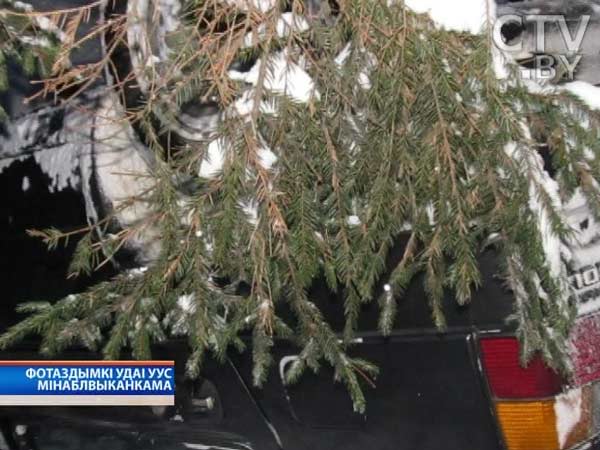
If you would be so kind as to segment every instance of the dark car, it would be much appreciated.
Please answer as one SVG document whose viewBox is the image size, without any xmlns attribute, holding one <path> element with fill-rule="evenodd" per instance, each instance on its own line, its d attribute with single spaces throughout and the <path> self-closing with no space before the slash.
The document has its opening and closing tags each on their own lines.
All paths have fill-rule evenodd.
<svg viewBox="0 0 600 450">
<path fill-rule="evenodd" d="M 375 363 L 382 371 L 374 383 L 363 383 L 368 406 L 365 414 L 355 413 L 346 387 L 332 381 L 334 375 L 324 366 L 318 374 L 307 374 L 295 385 L 284 384 L 284 374 L 299 351 L 288 341 L 279 341 L 274 348 L 275 363 L 263 389 L 252 386 L 252 355 L 231 352 L 225 362 L 207 361 L 199 380 L 187 380 L 183 374 L 187 353 L 186 342 L 168 341 L 153 348 L 154 358 L 176 360 L 176 399 L 174 407 L 0 407 L 0 450 L 101 450 L 165 449 L 348 450 L 373 448 L 379 450 L 544 450 L 600 448 L 600 242 L 600 228 L 583 202 L 573 199 L 565 213 L 581 233 L 580 246 L 571 250 L 580 257 L 571 269 L 571 280 L 581 299 L 580 314 L 572 334 L 573 377 L 566 382 L 537 357 L 525 367 L 521 366 L 516 331 L 508 320 L 514 309 L 514 297 L 499 277 L 498 257 L 491 246 L 478 256 L 483 280 L 471 303 L 460 307 L 450 293 L 443 300 L 448 325 L 442 332 L 434 325 L 421 278 L 417 277 L 399 301 L 394 332 L 384 337 L 377 331 L 378 305 L 364 305 L 352 353 Z M 12 114 L 0 137 L 1 166 L 0 241 L 3 296 L 0 323 L 3 329 L 21 319 L 13 307 L 22 301 L 61 298 L 114 275 L 119 269 L 151 263 L 156 237 L 146 235 L 123 256 L 120 266 L 108 266 L 88 277 L 65 279 L 74 243 L 49 253 L 44 244 L 26 236 L 25 230 L 52 226 L 72 230 L 102 216 L 123 190 L 144 188 L 111 177 L 115 147 L 119 162 L 138 169 L 152 166 L 152 156 L 129 125 L 115 129 L 97 120 L 98 109 L 118 114 L 140 95 L 143 83 L 131 88 L 131 98 L 122 103 L 106 89 L 94 87 L 72 104 L 21 110 L 20 99 L 31 90 L 14 67 L 11 94 L 3 100 Z M 208 103 L 183 109 L 172 129 L 184 138 L 202 137 L 219 113 Z M 324 282 L 315 282 L 309 294 L 336 328 L 343 329 L 343 299 L 331 293 Z M 2 359 L 39 359 L 34 340 L 1 355 Z M 128 49 L 124 49 L 113 70 L 133 70 Z M 68 359 L 98 359 L 102 356 L 76 349 L 61 356 Z M 399 239 L 391 253 L 390 266 L 401 257 L 406 241 Z M 106 141 L 98 138 L 102 132 L 114 139 L 110 153 L 105 152 Z M 40 7 L 54 8 L 74 3 L 39 2 Z M 125 2 L 110 2 L 112 8 L 123 11 Z M 120 225 L 126 226 L 130 218 L 122 215 Z M 88 43 L 97 51 L 102 43 Z M 47 159 L 48 151 L 60 157 Z"/>
</svg>

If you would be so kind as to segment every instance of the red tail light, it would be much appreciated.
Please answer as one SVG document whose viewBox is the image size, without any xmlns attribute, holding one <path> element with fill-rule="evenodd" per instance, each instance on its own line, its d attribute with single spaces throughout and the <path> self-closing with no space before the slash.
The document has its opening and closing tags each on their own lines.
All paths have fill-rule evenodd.
<svg viewBox="0 0 600 450">
<path fill-rule="evenodd" d="M 573 330 L 571 340 L 573 368 L 573 380 L 576 385 L 582 385 L 600 379 L 600 313 L 582 318 L 578 321 Z"/>
<path fill-rule="evenodd" d="M 540 358 L 535 358 L 525 367 L 520 366 L 518 341 L 511 337 L 487 337 L 480 340 L 481 356 L 492 398 L 498 424 L 504 438 L 504 442 L 508 450 L 561 450 L 570 448 L 587 440 L 598 431 L 593 423 L 596 412 L 594 406 L 594 390 L 592 386 L 588 386 L 563 390 L 561 377 L 546 366 Z M 592 353 L 581 352 L 582 371 Z"/>
<path fill-rule="evenodd" d="M 494 397 L 507 399 L 520 398 L 540 398 L 554 396 L 561 391 L 562 380 L 556 373 L 547 367 L 539 357 L 533 359 L 525 368 L 520 365 L 519 358 L 519 344 L 515 338 L 487 338 L 480 341 L 483 360 L 490 388 Z"/>
</svg>

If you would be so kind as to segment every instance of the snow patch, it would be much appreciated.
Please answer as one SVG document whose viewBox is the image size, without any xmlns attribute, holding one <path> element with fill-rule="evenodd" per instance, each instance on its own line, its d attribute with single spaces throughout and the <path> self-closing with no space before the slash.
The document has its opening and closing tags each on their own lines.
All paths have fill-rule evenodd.
<svg viewBox="0 0 600 450">
<path fill-rule="evenodd" d="M 208 146 L 207 155 L 200 165 L 199 176 L 205 178 L 211 178 L 219 174 L 222 170 L 224 162 L 224 143 L 222 139 L 213 140 Z"/>
<path fill-rule="evenodd" d="M 595 86 L 583 81 L 576 81 L 574 82 L 568 83 L 563 86 L 564 89 L 580 98 L 583 101 L 591 108 L 600 110 L 600 87 Z"/>
<path fill-rule="evenodd" d="M 372 86 L 371 79 L 371 75 L 372 71 L 376 68 L 377 64 L 377 60 L 374 54 L 370 52 L 366 52 L 366 63 L 361 71 L 358 76 L 358 82 L 360 87 L 365 90 L 369 90 Z"/>
<path fill-rule="evenodd" d="M 39 165 L 43 172 L 49 176 L 51 180 L 50 191 L 55 192 L 61 191 L 69 187 L 75 188 L 79 186 L 80 182 L 80 176 L 78 170 L 79 155 L 72 145 L 65 145 L 65 146 L 48 149 L 35 153 L 34 158 Z"/>
<path fill-rule="evenodd" d="M 50 192 L 57 192 L 69 187 L 77 189 L 81 186 L 81 173 L 84 168 L 81 162 L 81 155 L 89 151 L 91 140 L 89 133 L 92 128 L 93 119 L 90 114 L 74 112 L 77 106 L 72 109 L 53 106 L 47 108 L 43 108 L 14 121 L 5 123 L 6 133 L 0 137 L 0 173 L 17 161 L 23 161 L 32 156 L 42 170 L 51 180 L 49 187 Z M 59 130 L 52 131 L 52 122 L 61 116 L 64 123 L 63 127 Z M 43 141 L 39 140 L 43 135 Z"/>
<path fill-rule="evenodd" d="M 286 95 L 295 100 L 302 103 L 308 102 L 311 98 L 320 96 L 315 89 L 314 82 L 307 72 L 289 58 L 286 52 L 279 52 L 269 57 L 266 63 L 267 67 L 264 83 L 265 88 L 273 93 Z M 261 67 L 265 62 L 261 59 L 252 67 L 250 71 L 242 73 L 238 71 L 232 70 L 228 72 L 230 78 L 234 80 L 246 82 L 254 86 L 258 83 Z"/>
<path fill-rule="evenodd" d="M 250 201 L 248 202 L 240 202 L 240 206 L 245 214 L 249 223 L 255 226 L 258 224 L 258 204 L 254 201 Z"/>
<path fill-rule="evenodd" d="M 133 278 L 142 276 L 143 274 L 147 272 L 148 268 L 146 266 L 142 266 L 142 267 L 133 268 L 127 271 L 128 278 Z"/>
<path fill-rule="evenodd" d="M 12 3 L 15 8 L 23 10 L 25 12 L 29 12 L 33 11 L 33 7 L 31 4 L 19 1 L 16 1 Z"/>
<path fill-rule="evenodd" d="M 271 169 L 278 159 L 276 155 L 267 147 L 262 147 L 264 148 L 259 149 L 258 154 L 260 160 L 260 164 L 267 170 Z"/>
<path fill-rule="evenodd" d="M 351 50 L 351 43 L 349 43 L 345 45 L 345 46 L 336 57 L 334 60 L 335 63 L 340 69 L 346 61 L 350 54 Z"/>
<path fill-rule="evenodd" d="M 436 25 L 441 28 L 447 30 L 468 32 L 473 34 L 477 34 L 481 32 L 486 24 L 488 15 L 488 6 L 486 0 L 461 0 L 459 5 L 455 2 L 444 0 L 404 0 L 405 5 L 417 13 L 428 13 Z"/>
<path fill-rule="evenodd" d="M 239 116 L 247 116 L 253 113 L 255 104 L 256 94 L 254 89 L 250 89 L 243 92 L 240 96 L 234 103 L 233 108 Z M 263 100 L 259 108 L 259 112 L 263 114 L 267 114 L 276 115 L 276 109 L 272 103 Z"/>
<path fill-rule="evenodd" d="M 355 215 L 352 215 L 348 217 L 346 221 L 349 226 L 359 226 L 361 223 L 361 221 L 359 217 Z"/>
<path fill-rule="evenodd" d="M 194 312 L 194 301 L 195 297 L 193 293 L 188 295 L 183 295 L 178 298 L 177 303 L 180 309 L 185 312 L 192 313 Z"/>
<path fill-rule="evenodd" d="M 357 78 L 358 85 L 364 90 L 368 90 L 372 87 L 371 78 L 371 74 L 377 66 L 378 62 L 376 57 L 372 52 L 367 52 L 363 49 L 359 49 L 360 52 L 365 55 L 365 63 Z M 352 51 L 351 43 L 347 43 L 334 60 L 337 67 L 341 70 L 348 59 Z"/>
<path fill-rule="evenodd" d="M 309 30 L 309 25 L 305 18 L 287 11 L 281 15 L 276 24 L 276 33 L 281 38 L 285 38 L 295 33 L 299 33 Z M 267 29 L 266 24 L 262 23 L 256 30 L 245 35 L 243 46 L 246 47 L 250 47 L 256 44 L 267 36 Z"/>
<path fill-rule="evenodd" d="M 554 409 L 556 417 L 556 427 L 559 441 L 559 445 L 561 449 L 565 448 L 566 443 L 569 436 L 581 419 L 582 413 L 582 388 L 576 388 L 558 396 L 557 397 L 554 405 Z"/>
<path fill-rule="evenodd" d="M 226 4 L 227 3 L 240 9 L 245 11 L 255 9 L 263 13 L 268 11 L 273 8 L 277 5 L 277 0 L 226 0 Z"/>
</svg>

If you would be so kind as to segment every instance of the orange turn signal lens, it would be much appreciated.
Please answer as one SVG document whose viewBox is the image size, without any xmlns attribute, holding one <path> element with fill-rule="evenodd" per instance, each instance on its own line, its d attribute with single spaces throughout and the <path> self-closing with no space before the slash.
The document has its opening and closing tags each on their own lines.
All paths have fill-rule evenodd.
<svg viewBox="0 0 600 450">
<path fill-rule="evenodd" d="M 554 399 L 546 401 L 539 401 L 529 402 L 525 401 L 505 402 L 496 402 L 496 411 L 502 430 L 508 450 L 557 450 L 559 445 L 556 427 L 556 417 L 554 407 Z"/>
<path fill-rule="evenodd" d="M 591 387 L 569 390 L 551 399 L 536 401 L 496 401 L 496 414 L 501 427 L 508 450 L 551 450 L 568 449 L 587 440 L 592 433 L 593 412 Z"/>
</svg>

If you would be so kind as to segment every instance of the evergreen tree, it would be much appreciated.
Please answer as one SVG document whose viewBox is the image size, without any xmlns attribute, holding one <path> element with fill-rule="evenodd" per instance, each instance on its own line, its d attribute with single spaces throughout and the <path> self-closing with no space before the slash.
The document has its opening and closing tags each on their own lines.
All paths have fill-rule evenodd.
<svg viewBox="0 0 600 450">
<path fill-rule="evenodd" d="M 46 76 L 50 75 L 53 65 L 56 61 L 57 52 L 59 48 L 60 34 L 58 24 L 54 24 L 33 12 L 29 6 L 22 2 L 10 0 L 1 0 L 0 5 L 0 91 L 8 90 L 8 69 L 7 64 L 9 59 L 20 65 L 26 74 L 30 76 L 37 75 Z M 4 110 L 0 107 L 0 119 L 6 119 Z"/>
<path fill-rule="evenodd" d="M 427 16 L 414 14 L 399 1 L 343 0 L 333 3 L 295 0 L 265 8 L 264 3 L 188 0 L 180 11 L 177 30 L 167 30 L 168 56 L 135 72 L 146 101 L 128 111 L 128 119 L 137 126 L 161 162 L 152 169 L 153 187 L 144 199 L 154 212 L 135 227 L 112 234 L 106 232 L 110 216 L 84 231 L 71 265 L 72 275 L 89 273 L 107 261 L 129 239 L 145 235 L 149 227 L 160 227 L 160 255 L 144 270 L 127 271 L 84 292 L 59 301 L 22 304 L 20 311 L 31 315 L 2 336 L 0 346 L 7 347 L 33 333 L 42 337 L 41 351 L 52 355 L 75 343 L 102 350 L 106 358 L 118 358 L 126 347 L 138 358 L 150 358 L 152 343 L 180 333 L 188 337 L 191 353 L 187 366 L 189 376 L 198 376 L 207 353 L 223 359 L 230 348 L 244 349 L 243 333 L 250 333 L 254 384 L 264 384 L 272 361 L 271 350 L 277 339 L 291 339 L 301 348 L 287 375 L 289 383 L 325 362 L 348 388 L 357 412 L 366 408 L 361 383 L 378 372 L 369 362 L 351 357 L 349 352 L 363 304 L 379 302 L 381 332 L 388 335 L 394 328 L 397 302 L 416 275 L 422 273 L 433 317 L 440 330 L 445 326 L 441 303 L 444 292 L 451 291 L 459 304 L 467 304 L 482 281 L 476 258 L 485 246 L 494 246 L 502 263 L 502 274 L 516 299 L 514 315 L 524 363 L 537 351 L 557 370 L 568 371 L 567 340 L 575 314 L 562 250 L 573 237 L 561 208 L 577 192 L 582 192 L 595 215 L 599 212 L 600 115 L 569 93 L 558 90 L 533 91 L 514 74 L 498 79 L 489 32 L 476 35 L 439 30 Z M 172 138 L 180 131 L 171 127 L 191 100 L 217 104 L 222 118 L 209 138 L 192 141 Z M 307 292 L 319 276 L 344 299 L 345 329 L 338 336 Z M 312 79 L 302 94 L 289 94 L 276 79 L 282 65 L 291 80 L 303 66 Z M 409 237 L 401 260 L 385 280 L 386 260 L 391 248 L 404 234 Z M 549 177 L 537 149 L 541 139 L 551 144 L 554 178 Z M 113 39 L 127 39 L 123 17 L 113 16 L 99 27 L 112 28 Z M 53 247 L 73 235 L 52 229 L 34 233 Z M 234 64 L 257 60 L 251 75 L 233 77 L 228 69 Z M 67 84 L 82 73 L 60 64 L 53 77 Z M 223 163 L 205 177 L 199 168 L 218 152 Z M 234 287 L 242 281 L 250 286 L 248 295 L 240 295 Z M 388 284 L 380 294 L 376 288 L 381 281 Z M 281 313 L 291 309 L 293 320 Z"/>
</svg>

